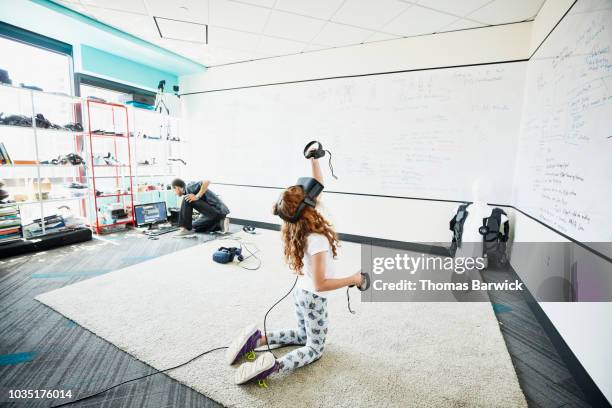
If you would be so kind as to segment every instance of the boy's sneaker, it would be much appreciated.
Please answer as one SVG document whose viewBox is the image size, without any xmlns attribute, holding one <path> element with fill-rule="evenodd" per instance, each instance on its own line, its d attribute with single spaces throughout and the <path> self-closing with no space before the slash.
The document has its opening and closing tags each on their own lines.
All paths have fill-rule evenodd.
<svg viewBox="0 0 612 408">
<path fill-rule="evenodd" d="M 230 345 L 226 351 L 226 360 L 229 365 L 233 364 L 242 356 L 257 347 L 257 341 L 262 337 L 261 333 L 255 324 L 251 324 L 242 330 L 240 333 Z"/>
<path fill-rule="evenodd" d="M 195 235 L 194 231 L 182 228 L 173 236 L 178 237 L 188 237 L 193 236 Z"/>
<path fill-rule="evenodd" d="M 229 227 L 230 221 L 228 217 L 224 217 L 220 222 L 220 232 L 223 233 L 228 233 L 229 231 Z"/>
<path fill-rule="evenodd" d="M 267 377 L 278 369 L 278 365 L 272 353 L 267 352 L 260 356 L 253 362 L 244 362 L 237 370 L 235 376 L 235 384 L 243 384 L 251 380 L 260 380 Z"/>
</svg>

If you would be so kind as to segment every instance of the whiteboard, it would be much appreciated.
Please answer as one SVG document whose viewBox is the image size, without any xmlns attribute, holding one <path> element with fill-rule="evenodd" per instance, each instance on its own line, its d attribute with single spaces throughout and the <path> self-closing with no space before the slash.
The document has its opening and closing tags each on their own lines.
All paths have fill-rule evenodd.
<svg viewBox="0 0 612 408">
<path fill-rule="evenodd" d="M 591 1 L 581 0 L 569 12 L 529 62 L 527 73 L 524 110 L 521 125 L 514 196 L 517 207 L 573 238 L 583 242 L 612 242 L 612 0 Z"/>
<path fill-rule="evenodd" d="M 333 154 L 333 165 L 339 180 L 331 179 L 325 158 L 321 163 L 326 171 L 326 190 L 381 195 L 457 200 L 472 200 L 471 185 L 478 178 L 486 200 L 507 203 L 511 200 L 515 153 L 520 121 L 526 63 L 520 62 L 324 80 L 229 90 L 185 96 L 188 116 L 198 118 L 191 129 L 208 152 L 193 161 L 198 163 L 196 172 L 216 182 L 281 187 L 293 184 L 298 176 L 308 174 L 309 168 L 302 155 L 303 146 L 310 140 L 320 140 Z"/>
</svg>

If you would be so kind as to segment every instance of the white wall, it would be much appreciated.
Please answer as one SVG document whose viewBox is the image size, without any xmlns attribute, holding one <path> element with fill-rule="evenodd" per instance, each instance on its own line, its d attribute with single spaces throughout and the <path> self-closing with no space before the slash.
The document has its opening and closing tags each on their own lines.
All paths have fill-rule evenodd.
<svg viewBox="0 0 612 408">
<path fill-rule="evenodd" d="M 527 57 L 531 38 L 531 22 L 380 42 L 320 51 L 211 68 L 204 74 L 181 77 L 181 89 L 185 93 L 326 77 L 363 74 L 401 70 L 520 60 Z M 448 222 L 455 212 L 458 204 L 386 198 L 327 194 L 328 207 L 333 215 L 338 232 L 388 239 L 416 242 L 451 242 Z M 214 186 L 225 195 L 233 217 L 268 222 L 278 223 L 278 219 L 268 216 L 267 212 L 255 211 L 253 203 L 261 203 L 267 210 L 277 198 L 277 191 L 246 188 L 230 188 Z M 200 114 L 196 96 L 184 95 L 182 99 L 184 116 L 196 123 Z M 205 151 L 207 139 L 191 137 L 195 145 L 193 151 Z M 196 166 L 190 166 L 194 177 L 202 177 Z M 198 132 L 196 125 L 191 134 Z M 195 157 L 190 163 L 199 161 Z M 243 199 L 248 194 L 248 200 Z"/>
<path fill-rule="evenodd" d="M 183 93 L 301 80 L 404 70 L 451 66 L 480 63 L 519 60 L 527 57 L 529 53 L 532 21 L 510 25 L 452 32 L 418 37 L 377 42 L 360 45 L 323 50 L 282 57 L 265 59 L 210 68 L 205 73 L 181 77 L 180 84 Z"/>
<path fill-rule="evenodd" d="M 371 73 L 528 59 L 572 4 L 574 0 L 547 0 L 535 21 L 509 25 L 380 42 L 210 68 L 205 74 L 181 77 L 181 88 L 185 93 L 320 78 Z M 458 204 L 438 202 L 330 194 L 325 194 L 324 201 L 339 232 L 412 242 L 449 242 L 448 221 L 455 211 Z M 612 401 L 612 364 L 610 304 L 592 303 L 586 304 L 541 303 L 542 307 L 567 343 L 608 399 Z M 270 212 L 280 190 L 214 185 L 214 189 L 220 193 L 231 209 L 233 217 L 273 223 L 279 222 Z M 527 242 L 545 242 L 564 241 L 564 238 L 517 212 L 510 211 L 509 215 L 514 224 L 515 239 Z M 188 95 L 181 98 L 186 117 L 196 118 L 200 115 Z M 526 282 L 530 279 L 516 255 L 512 261 L 518 273 Z M 202 135 L 194 149 L 201 156 L 206 147 L 206 136 Z M 192 166 L 193 177 L 205 177 Z M 245 161 L 249 148 L 245 147 Z"/>
</svg>

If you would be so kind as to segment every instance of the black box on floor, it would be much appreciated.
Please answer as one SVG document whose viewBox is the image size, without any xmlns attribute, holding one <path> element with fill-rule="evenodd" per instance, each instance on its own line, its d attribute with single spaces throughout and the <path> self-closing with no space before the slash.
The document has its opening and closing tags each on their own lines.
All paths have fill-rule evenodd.
<svg viewBox="0 0 612 408">
<path fill-rule="evenodd" d="M 62 246 L 88 241 L 92 239 L 92 233 L 90 229 L 86 228 L 78 228 L 73 230 L 54 233 L 33 239 L 16 241 L 2 245 L 0 245 L 0 259 L 32 252 L 47 250 Z"/>
</svg>

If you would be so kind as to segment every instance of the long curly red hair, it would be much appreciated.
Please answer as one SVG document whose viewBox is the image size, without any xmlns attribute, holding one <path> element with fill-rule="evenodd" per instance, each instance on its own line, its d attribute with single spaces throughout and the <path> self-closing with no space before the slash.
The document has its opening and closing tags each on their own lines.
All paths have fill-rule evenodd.
<svg viewBox="0 0 612 408">
<path fill-rule="evenodd" d="M 312 233 L 319 233 L 325 235 L 329 242 L 334 259 L 337 255 L 337 249 L 339 245 L 339 241 L 331 223 L 323 217 L 317 209 L 306 205 L 301 216 L 295 223 L 283 222 L 281 229 L 281 233 L 284 246 L 284 254 L 286 261 L 291 269 L 297 273 L 302 275 L 303 259 L 306 249 L 308 235 Z M 278 203 L 278 208 L 285 214 L 290 215 L 294 214 L 304 197 L 304 192 L 302 188 L 298 186 L 293 186 L 284 190 Z"/>
</svg>

